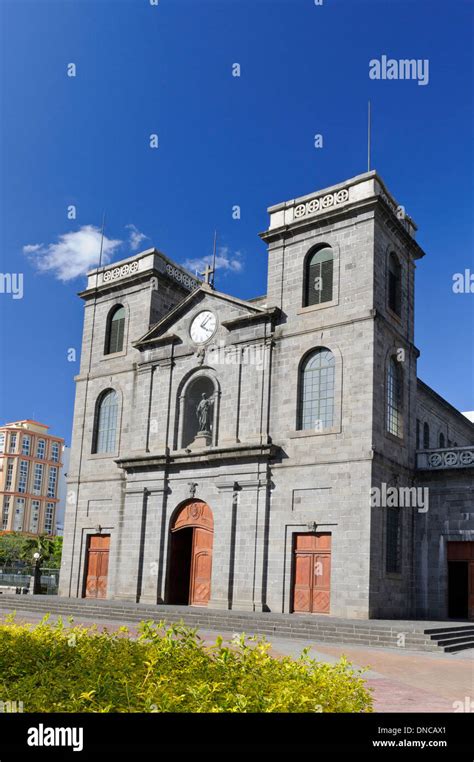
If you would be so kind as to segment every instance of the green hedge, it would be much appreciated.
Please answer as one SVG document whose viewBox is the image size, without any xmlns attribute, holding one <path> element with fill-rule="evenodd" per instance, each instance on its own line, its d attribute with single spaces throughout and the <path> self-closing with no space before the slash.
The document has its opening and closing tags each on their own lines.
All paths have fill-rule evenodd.
<svg viewBox="0 0 474 762">
<path fill-rule="evenodd" d="M 333 665 L 318 662 L 309 658 L 305 649 L 299 659 L 269 657 L 270 645 L 262 638 L 249 638 L 244 634 L 237 636 L 226 646 L 220 636 L 213 645 L 204 644 L 195 630 L 182 625 L 148 622 L 141 622 L 138 636 L 131 636 L 125 627 L 115 633 L 63 624 L 61 620 L 55 625 L 50 624 L 47 617 L 37 626 L 16 624 L 13 615 L 0 624 L 0 701 L 23 701 L 24 712 L 372 712 L 372 700 L 359 671 L 353 670 L 344 659 Z"/>
</svg>

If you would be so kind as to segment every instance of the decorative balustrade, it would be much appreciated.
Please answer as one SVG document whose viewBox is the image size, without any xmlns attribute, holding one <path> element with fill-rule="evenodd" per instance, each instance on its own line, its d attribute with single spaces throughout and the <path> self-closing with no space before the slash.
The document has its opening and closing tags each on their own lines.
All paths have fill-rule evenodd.
<svg viewBox="0 0 474 762">
<path fill-rule="evenodd" d="M 474 467 L 474 445 L 465 447 L 454 447 L 432 450 L 418 451 L 416 454 L 418 469 L 431 470 Z"/>
</svg>

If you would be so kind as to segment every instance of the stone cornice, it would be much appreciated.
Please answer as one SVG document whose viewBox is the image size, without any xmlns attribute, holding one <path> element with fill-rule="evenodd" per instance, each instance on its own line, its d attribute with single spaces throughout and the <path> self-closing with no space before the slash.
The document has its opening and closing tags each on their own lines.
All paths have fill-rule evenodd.
<svg viewBox="0 0 474 762">
<path fill-rule="evenodd" d="M 199 464 L 205 465 L 218 462 L 249 460 L 267 460 L 275 457 L 279 448 L 272 444 L 236 444 L 225 447 L 216 447 L 190 451 L 173 451 L 168 453 L 131 455 L 116 459 L 115 462 L 118 466 L 126 471 L 139 470 L 177 465 L 181 467 L 192 466 Z"/>
<path fill-rule="evenodd" d="M 232 330 L 246 324 L 267 321 L 275 321 L 281 315 L 281 310 L 277 307 L 272 307 L 262 313 L 243 315 L 222 322 L 221 325 L 229 330 Z"/>
</svg>

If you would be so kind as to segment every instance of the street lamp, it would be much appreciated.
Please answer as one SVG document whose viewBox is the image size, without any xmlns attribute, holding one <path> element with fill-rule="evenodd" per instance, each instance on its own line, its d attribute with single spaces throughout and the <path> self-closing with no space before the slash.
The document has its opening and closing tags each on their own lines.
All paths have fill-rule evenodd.
<svg viewBox="0 0 474 762">
<path fill-rule="evenodd" d="M 41 574 L 40 563 L 41 555 L 38 551 L 33 554 L 34 563 L 33 586 L 32 590 L 32 594 L 37 594 L 41 592 Z"/>
</svg>

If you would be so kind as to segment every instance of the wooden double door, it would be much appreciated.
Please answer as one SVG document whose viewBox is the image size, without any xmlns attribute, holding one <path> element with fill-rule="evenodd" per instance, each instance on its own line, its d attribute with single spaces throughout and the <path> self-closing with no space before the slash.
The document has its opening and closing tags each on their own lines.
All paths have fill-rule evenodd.
<svg viewBox="0 0 474 762">
<path fill-rule="evenodd" d="M 447 551 L 448 567 L 448 616 L 455 619 L 468 619 L 474 622 L 474 541 L 454 541 L 448 543 Z"/>
<path fill-rule="evenodd" d="M 292 610 L 296 613 L 330 613 L 330 582 L 331 560 L 331 533 L 296 533 L 293 539 L 293 597 Z"/>
<path fill-rule="evenodd" d="M 213 519 L 211 510 L 207 504 L 198 500 L 192 500 L 184 504 L 179 511 L 172 524 L 170 542 L 170 557 L 168 581 L 168 603 L 197 606 L 206 606 L 210 598 L 211 592 L 212 562 L 213 534 Z"/>
<path fill-rule="evenodd" d="M 87 544 L 86 557 L 85 583 L 83 596 L 87 598 L 106 598 L 107 592 L 110 540 L 110 535 L 89 535 Z"/>
</svg>

